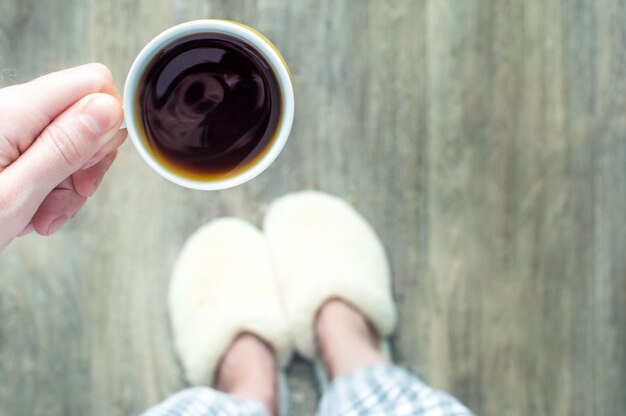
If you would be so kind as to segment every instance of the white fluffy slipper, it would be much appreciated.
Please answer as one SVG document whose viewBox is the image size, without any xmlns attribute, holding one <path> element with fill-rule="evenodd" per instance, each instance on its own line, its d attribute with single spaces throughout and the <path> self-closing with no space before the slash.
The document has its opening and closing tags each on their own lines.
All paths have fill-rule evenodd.
<svg viewBox="0 0 626 416">
<path fill-rule="evenodd" d="M 280 366 L 285 366 L 291 354 L 287 319 L 279 295 L 266 240 L 257 228 L 243 220 L 232 218 L 222 218 L 214 221 L 200 228 L 188 240 L 181 251 L 174 268 L 170 286 L 169 303 L 175 346 L 188 381 L 195 385 L 211 383 L 217 366 L 222 356 L 237 335 L 243 332 L 253 333 L 273 346 Z"/>
<path fill-rule="evenodd" d="M 264 220 L 264 229 L 270 248 L 290 324 L 292 338 L 299 353 L 308 358 L 315 358 L 316 353 L 313 326 L 317 311 L 324 302 L 334 297 L 344 299 L 355 306 L 368 317 L 382 338 L 389 336 L 395 328 L 396 313 L 391 291 L 390 272 L 384 249 L 379 239 L 371 227 L 357 211 L 344 201 L 336 197 L 316 191 L 305 191 L 284 196 L 271 204 Z"/>
</svg>

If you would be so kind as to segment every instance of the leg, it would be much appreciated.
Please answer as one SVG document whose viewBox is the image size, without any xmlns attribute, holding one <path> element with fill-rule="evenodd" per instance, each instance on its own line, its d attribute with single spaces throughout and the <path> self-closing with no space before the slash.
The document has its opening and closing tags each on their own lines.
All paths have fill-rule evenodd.
<svg viewBox="0 0 626 416">
<path fill-rule="evenodd" d="M 382 364 L 389 365 L 389 361 L 384 357 L 378 348 L 379 340 L 368 321 L 357 309 L 345 302 L 338 299 L 332 299 L 324 304 L 318 313 L 315 325 L 315 332 L 317 336 L 318 347 L 330 378 L 332 380 L 374 364 Z"/>
<path fill-rule="evenodd" d="M 273 351 L 263 340 L 251 334 L 246 333 L 238 336 L 225 353 L 217 369 L 214 385 L 215 389 L 204 387 L 196 387 L 183 390 L 160 404 L 146 411 L 142 416 L 195 416 L 214 415 L 259 416 L 275 415 L 277 411 L 276 399 L 277 395 L 276 389 L 275 358 Z M 212 380 L 207 380 L 207 385 L 211 384 Z"/>
<path fill-rule="evenodd" d="M 257 401 L 261 403 L 269 415 L 275 415 L 277 411 L 277 387 L 276 364 L 274 353 L 270 346 L 258 337 L 246 333 L 239 336 L 225 354 L 218 368 L 215 384 L 216 389 L 240 398 Z"/>
<path fill-rule="evenodd" d="M 471 412 L 449 395 L 429 387 L 407 371 L 391 365 L 378 348 L 379 340 L 367 318 L 354 307 L 343 301 L 335 299 L 325 303 L 320 309 L 315 324 L 319 352 L 322 357 L 332 383 L 324 394 L 318 411 L 318 415 L 361 414 L 371 414 L 459 416 L 470 416 Z"/>
</svg>

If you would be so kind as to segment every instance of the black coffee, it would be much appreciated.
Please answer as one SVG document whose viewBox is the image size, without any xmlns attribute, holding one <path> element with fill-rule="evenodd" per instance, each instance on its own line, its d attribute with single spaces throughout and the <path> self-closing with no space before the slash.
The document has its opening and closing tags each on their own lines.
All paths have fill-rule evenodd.
<svg viewBox="0 0 626 416">
<path fill-rule="evenodd" d="M 179 175 L 195 179 L 219 179 L 231 176 L 248 168 L 259 160 L 272 143 L 280 120 L 281 106 L 280 89 L 275 75 L 266 60 L 247 44 L 240 40 L 222 34 L 196 34 L 179 39 L 168 45 L 149 63 L 142 77 L 138 96 L 139 122 L 143 127 L 148 146 L 156 159 L 162 164 Z"/>
</svg>

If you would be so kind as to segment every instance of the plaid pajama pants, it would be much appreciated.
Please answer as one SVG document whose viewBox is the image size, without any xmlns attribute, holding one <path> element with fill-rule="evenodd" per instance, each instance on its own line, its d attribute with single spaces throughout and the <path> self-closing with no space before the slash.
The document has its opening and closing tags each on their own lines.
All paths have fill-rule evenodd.
<svg viewBox="0 0 626 416">
<path fill-rule="evenodd" d="M 429 387 L 412 374 L 402 368 L 382 365 L 375 365 L 337 379 L 332 383 L 324 394 L 317 412 L 319 416 L 334 415 L 356 416 L 365 415 L 399 415 L 438 416 L 471 416 L 471 412 L 454 398 L 447 394 Z M 241 399 L 204 387 L 197 387 L 184 390 L 171 397 L 164 402 L 148 410 L 143 416 L 206 416 L 210 415 L 229 416 L 268 416 L 260 403 Z"/>
</svg>

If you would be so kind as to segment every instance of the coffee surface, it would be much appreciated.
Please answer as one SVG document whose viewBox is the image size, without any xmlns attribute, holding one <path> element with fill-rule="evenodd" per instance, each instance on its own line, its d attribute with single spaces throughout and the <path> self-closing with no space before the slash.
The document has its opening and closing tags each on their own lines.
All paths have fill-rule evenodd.
<svg viewBox="0 0 626 416">
<path fill-rule="evenodd" d="M 278 82 L 268 63 L 246 43 L 226 35 L 216 34 L 195 34 L 178 40 L 165 47 L 146 68 L 139 93 L 139 117 L 145 131 L 146 139 L 156 158 L 178 174 L 194 178 L 222 178 L 244 170 L 260 158 L 273 141 L 279 120 L 281 103 Z"/>
</svg>

